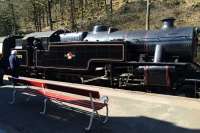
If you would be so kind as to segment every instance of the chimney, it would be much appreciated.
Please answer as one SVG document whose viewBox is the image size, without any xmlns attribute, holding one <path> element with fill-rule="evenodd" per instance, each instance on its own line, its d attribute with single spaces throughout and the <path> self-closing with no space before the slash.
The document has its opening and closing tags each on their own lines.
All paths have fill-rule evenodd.
<svg viewBox="0 0 200 133">
<path fill-rule="evenodd" d="M 164 22 L 163 23 L 163 25 L 161 29 L 166 30 L 176 27 L 174 25 L 174 23 L 176 19 L 172 17 L 168 17 L 170 18 L 166 18 L 160 21 Z"/>
</svg>

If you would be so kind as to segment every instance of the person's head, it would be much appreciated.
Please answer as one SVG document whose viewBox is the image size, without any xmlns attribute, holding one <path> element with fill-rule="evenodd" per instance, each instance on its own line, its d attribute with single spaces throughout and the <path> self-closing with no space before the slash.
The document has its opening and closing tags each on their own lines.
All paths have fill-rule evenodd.
<svg viewBox="0 0 200 133">
<path fill-rule="evenodd" d="M 17 50 L 12 50 L 11 53 L 11 55 L 16 55 L 17 54 Z"/>
</svg>

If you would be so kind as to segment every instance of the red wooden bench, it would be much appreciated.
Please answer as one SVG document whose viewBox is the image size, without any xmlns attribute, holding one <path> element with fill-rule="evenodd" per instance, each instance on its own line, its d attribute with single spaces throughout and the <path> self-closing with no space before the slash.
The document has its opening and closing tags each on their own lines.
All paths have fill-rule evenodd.
<svg viewBox="0 0 200 133">
<path fill-rule="evenodd" d="M 40 95 L 45 97 L 44 102 L 43 111 L 40 113 L 44 114 L 46 113 L 47 105 L 47 101 L 53 100 L 66 103 L 73 105 L 80 106 L 89 109 L 91 109 L 90 120 L 87 128 L 84 129 L 89 130 L 90 130 L 93 122 L 94 117 L 96 114 L 99 118 L 98 110 L 103 109 L 105 106 L 106 108 L 106 116 L 104 120 L 103 119 L 103 123 L 106 123 L 108 119 L 108 97 L 105 96 L 101 97 L 98 91 L 92 91 L 94 90 L 76 88 L 67 86 L 54 84 L 50 83 L 46 83 L 39 81 L 35 81 L 30 79 L 26 79 L 14 78 L 9 77 L 9 80 L 13 82 L 13 89 L 14 87 L 13 94 L 12 103 L 16 102 L 15 101 L 16 93 L 17 90 L 37 95 Z M 16 89 L 15 83 L 16 84 L 22 84 L 27 86 L 27 88 L 23 89 Z M 69 94 L 73 94 L 73 96 L 69 96 L 65 95 L 68 93 Z M 76 95 L 82 96 L 81 97 L 81 98 L 77 96 L 77 98 Z M 65 92 L 65 94 L 63 93 L 59 93 L 61 92 Z M 33 87 L 37 87 L 38 88 L 33 88 Z M 86 99 L 86 97 L 88 98 L 90 99 Z"/>
</svg>

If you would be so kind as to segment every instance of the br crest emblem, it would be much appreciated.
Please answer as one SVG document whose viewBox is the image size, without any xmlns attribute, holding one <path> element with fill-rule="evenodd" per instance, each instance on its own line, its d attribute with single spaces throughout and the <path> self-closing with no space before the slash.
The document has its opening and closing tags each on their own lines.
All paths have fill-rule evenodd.
<svg viewBox="0 0 200 133">
<path fill-rule="evenodd" d="M 70 60 L 74 58 L 75 56 L 76 55 L 71 52 L 67 52 L 69 53 L 65 54 L 65 58 L 66 56 L 67 60 Z"/>
</svg>

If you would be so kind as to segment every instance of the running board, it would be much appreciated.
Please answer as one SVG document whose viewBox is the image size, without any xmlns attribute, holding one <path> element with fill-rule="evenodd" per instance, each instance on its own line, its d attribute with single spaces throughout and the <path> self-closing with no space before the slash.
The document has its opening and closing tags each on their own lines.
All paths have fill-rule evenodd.
<svg viewBox="0 0 200 133">
<path fill-rule="evenodd" d="M 98 80 L 105 79 L 103 80 L 107 79 L 106 76 L 99 76 L 101 77 L 97 77 L 85 80 L 83 79 L 85 78 L 81 77 L 81 82 L 83 83 L 87 83 Z"/>
</svg>

